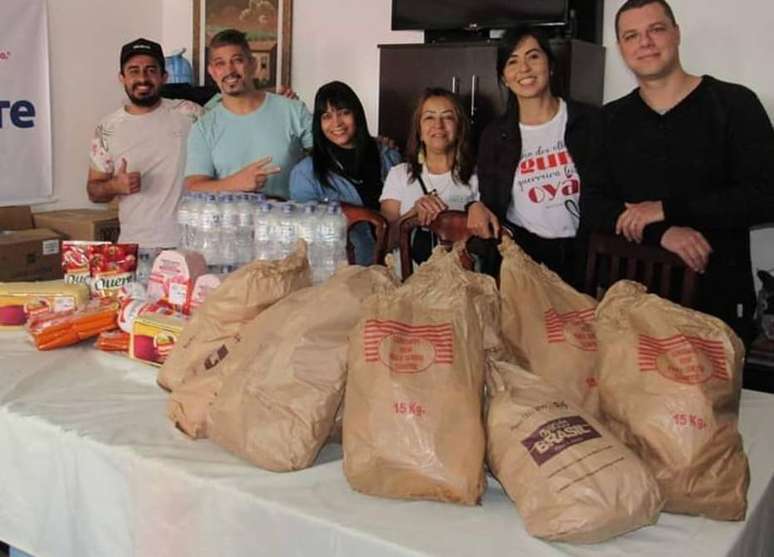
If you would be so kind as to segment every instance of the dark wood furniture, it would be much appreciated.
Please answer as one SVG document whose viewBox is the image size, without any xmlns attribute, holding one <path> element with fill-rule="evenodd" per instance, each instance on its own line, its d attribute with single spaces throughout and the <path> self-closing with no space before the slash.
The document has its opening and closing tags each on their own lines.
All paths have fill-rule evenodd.
<svg viewBox="0 0 774 557">
<path fill-rule="evenodd" d="M 342 210 L 348 222 L 348 233 L 357 223 L 368 223 L 370 226 L 375 239 L 374 263 L 384 265 L 387 248 L 387 236 L 388 224 L 386 220 L 380 213 L 364 207 L 342 203 Z M 347 256 L 350 264 L 355 264 L 354 251 L 352 244 L 348 240 L 347 245 Z"/>
<path fill-rule="evenodd" d="M 692 307 L 695 295 L 697 276 L 695 272 L 686 266 L 678 256 L 659 247 L 642 245 L 631 242 L 622 237 L 593 233 L 590 239 L 584 286 L 585 293 L 599 298 L 600 288 L 608 286 L 621 279 L 635 280 L 645 285 L 649 291 L 656 293 L 662 297 L 675 301 L 686 307 Z M 682 277 L 681 285 L 675 282 Z"/>
<path fill-rule="evenodd" d="M 467 227 L 467 213 L 460 211 L 442 211 L 427 228 L 435 235 L 438 244 L 450 249 L 457 242 L 462 241 L 466 242 L 472 236 Z M 420 227 L 417 217 L 410 217 L 399 222 L 399 238 L 402 279 L 405 281 L 413 272 L 413 260 L 411 250 L 411 241 L 412 233 L 415 229 Z M 462 254 L 463 267 L 467 269 L 473 269 L 473 260 L 465 250 Z"/>
<path fill-rule="evenodd" d="M 418 98 L 427 87 L 443 87 L 458 94 L 472 123 L 474 145 L 487 124 L 504 111 L 507 97 L 505 89 L 500 87 L 500 81 L 496 71 L 497 42 L 483 42 L 380 45 L 379 134 L 394 139 L 401 148 L 405 147 L 411 116 Z M 563 97 L 600 106 L 603 100 L 604 63 L 605 49 L 600 45 L 577 40 L 552 40 L 552 49 L 558 61 L 553 81 L 554 92 Z"/>
</svg>

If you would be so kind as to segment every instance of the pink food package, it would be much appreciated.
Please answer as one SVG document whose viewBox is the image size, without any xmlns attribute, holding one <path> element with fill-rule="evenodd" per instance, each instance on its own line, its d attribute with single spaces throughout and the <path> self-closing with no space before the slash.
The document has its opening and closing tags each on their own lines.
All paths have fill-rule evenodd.
<svg viewBox="0 0 774 557">
<path fill-rule="evenodd" d="M 192 296 L 196 279 L 207 272 L 207 265 L 202 255 L 196 252 L 181 250 L 165 250 L 160 253 L 154 262 L 147 289 L 148 298 L 152 300 L 162 300 L 168 303 L 175 309 L 187 315 L 190 314 Z"/>
<path fill-rule="evenodd" d="M 211 292 L 220 286 L 225 276 L 222 274 L 205 274 L 198 277 L 195 282 L 190 306 L 191 312 L 195 311 L 204 301 L 209 294 Z"/>
</svg>

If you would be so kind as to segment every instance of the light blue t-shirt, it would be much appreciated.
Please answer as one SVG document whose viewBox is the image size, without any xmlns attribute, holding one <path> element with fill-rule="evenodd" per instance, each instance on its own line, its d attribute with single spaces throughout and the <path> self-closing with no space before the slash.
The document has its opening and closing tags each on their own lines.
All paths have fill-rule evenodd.
<svg viewBox="0 0 774 557">
<path fill-rule="evenodd" d="M 281 170 L 278 174 L 270 177 L 262 190 L 265 194 L 287 199 L 289 195 L 289 178 L 292 168 L 304 155 L 304 149 L 312 148 L 312 116 L 303 102 L 268 93 L 263 103 L 256 111 L 246 115 L 238 115 L 231 112 L 221 103 L 204 114 L 192 128 L 189 136 L 185 176 L 204 175 L 221 179 L 237 172 L 249 164 L 267 156 L 272 156 L 272 164 L 280 166 Z"/>
</svg>

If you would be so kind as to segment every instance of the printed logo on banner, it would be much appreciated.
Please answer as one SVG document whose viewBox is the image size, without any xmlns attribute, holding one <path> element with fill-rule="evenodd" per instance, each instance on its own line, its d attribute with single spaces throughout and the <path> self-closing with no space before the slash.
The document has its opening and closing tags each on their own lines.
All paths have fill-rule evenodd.
<svg viewBox="0 0 774 557">
<path fill-rule="evenodd" d="M 594 317 L 594 308 L 583 310 L 568 312 L 561 314 L 551 307 L 544 313 L 547 339 L 549 343 L 568 343 L 572 346 L 581 350 L 592 352 L 597 351 L 597 339 L 592 324 Z"/>
<path fill-rule="evenodd" d="M 727 368 L 724 346 L 720 341 L 703 339 L 695 336 L 677 335 L 663 339 L 659 339 L 645 335 L 640 335 L 638 353 L 639 365 L 641 372 L 656 371 L 665 378 L 679 383 L 693 385 L 705 383 L 713 378 L 723 381 L 732 380 Z"/>
<path fill-rule="evenodd" d="M 0 5 L 0 84 L 0 173 L 3 177 L 0 181 L 0 205 L 30 204 L 50 200 L 53 192 L 51 114 L 48 30 L 47 19 L 47 0 L 1 0 Z"/>
<path fill-rule="evenodd" d="M 367 320 L 364 330 L 364 339 L 365 361 L 374 363 L 380 361 L 394 372 L 410 374 L 422 372 L 434 364 L 452 364 L 454 360 L 453 331 L 450 323 L 435 325 L 412 325 L 390 320 Z"/>
</svg>

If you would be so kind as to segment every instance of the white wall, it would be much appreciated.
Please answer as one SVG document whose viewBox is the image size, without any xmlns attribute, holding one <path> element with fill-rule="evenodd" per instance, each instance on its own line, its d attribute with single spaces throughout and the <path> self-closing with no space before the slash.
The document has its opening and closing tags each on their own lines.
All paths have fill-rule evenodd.
<svg viewBox="0 0 774 557">
<path fill-rule="evenodd" d="M 771 31 L 771 25 L 774 20 L 774 2 L 770 0 L 745 0 L 741 2 L 730 2 L 726 0 L 671 0 L 670 2 L 681 30 L 681 60 L 687 71 L 696 74 L 709 74 L 719 79 L 743 84 L 755 91 L 768 111 L 770 118 L 774 117 L 774 69 L 771 58 L 774 47 L 774 35 Z M 605 0 L 604 42 L 607 47 L 605 86 L 605 100 L 611 100 L 626 94 L 636 86 L 635 80 L 624 65 L 617 50 L 614 26 L 615 13 L 624 0 Z M 751 233 L 753 268 L 774 269 L 774 227 L 763 227 Z"/>
<path fill-rule="evenodd" d="M 86 192 L 89 143 L 98 119 L 121 105 L 123 90 L 117 80 L 121 45 L 140 36 L 159 41 L 162 33 L 160 13 L 157 0 L 134 0 L 130 2 L 90 0 L 49 0 L 49 22 L 53 147 L 54 203 L 37 206 L 36 210 L 85 207 L 90 205 Z"/>
<path fill-rule="evenodd" d="M 292 83 L 294 88 L 311 109 L 317 88 L 324 83 L 334 80 L 346 82 L 356 91 L 366 111 L 371 133 L 376 133 L 378 121 L 379 54 L 377 45 L 391 43 L 422 43 L 423 32 L 391 31 L 391 0 L 294 0 Z"/>
</svg>

